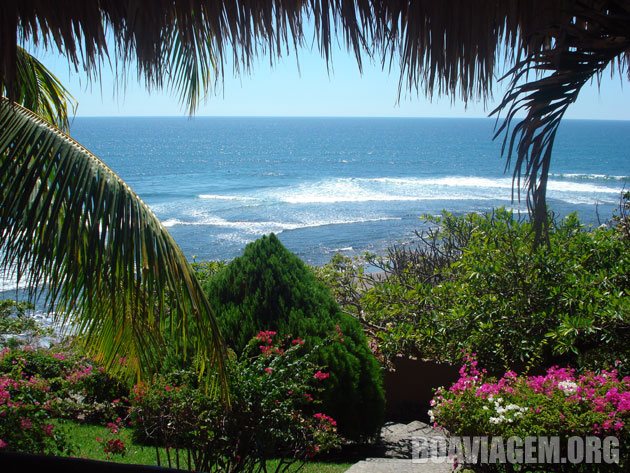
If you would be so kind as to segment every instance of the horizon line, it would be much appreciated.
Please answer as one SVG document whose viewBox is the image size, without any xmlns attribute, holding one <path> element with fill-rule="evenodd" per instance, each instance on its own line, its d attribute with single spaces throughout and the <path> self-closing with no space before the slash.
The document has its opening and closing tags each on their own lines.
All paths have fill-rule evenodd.
<svg viewBox="0 0 630 473">
<path fill-rule="evenodd" d="M 457 120 L 461 119 L 466 120 L 497 120 L 497 117 L 481 116 L 407 116 L 385 115 L 372 115 L 368 116 L 364 115 L 262 115 L 184 115 L 76 115 L 69 120 L 71 121 L 76 118 L 145 118 L 149 119 L 154 118 L 179 118 L 184 119 L 207 118 L 282 118 L 305 119 L 319 118 L 324 119 L 432 119 Z M 573 117 L 562 118 L 562 121 L 605 121 L 626 122 L 630 121 L 630 119 L 624 118 L 595 118 Z M 522 119 L 523 117 L 517 117 L 514 119 Z"/>
</svg>

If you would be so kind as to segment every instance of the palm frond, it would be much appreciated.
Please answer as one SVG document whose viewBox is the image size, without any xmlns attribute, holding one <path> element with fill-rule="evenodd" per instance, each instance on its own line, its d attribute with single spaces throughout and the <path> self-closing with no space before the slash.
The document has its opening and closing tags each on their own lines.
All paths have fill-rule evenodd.
<svg viewBox="0 0 630 473">
<path fill-rule="evenodd" d="M 508 90 L 500 104 L 492 113 L 497 115 L 498 125 L 495 138 L 503 134 L 502 154 L 506 157 L 506 168 L 514 164 L 513 187 L 519 194 L 523 183 L 527 190 L 527 206 L 534 224 L 535 244 L 548 242 L 546 191 L 553 147 L 560 123 L 569 106 L 576 101 L 583 86 L 591 80 L 599 78 L 606 67 L 616 60 L 622 60 L 630 46 L 630 8 L 614 8 L 615 2 L 610 2 L 609 8 L 599 11 L 594 11 L 584 6 L 573 10 L 574 14 L 568 21 L 572 25 L 545 50 L 529 54 L 525 59 L 518 61 L 505 77 L 511 78 Z M 526 117 L 512 127 L 517 113 L 525 111 Z M 531 81 L 526 81 L 529 74 L 539 78 Z M 502 111 L 506 113 L 504 119 L 499 122 Z"/>
<path fill-rule="evenodd" d="M 222 372 L 223 347 L 214 315 L 188 263 L 178 246 L 146 204 L 106 165 L 78 143 L 33 113 L 2 97 L 0 104 L 0 268 L 10 268 L 32 288 L 45 288 L 46 300 L 56 311 L 58 320 L 70 322 L 73 330 L 80 334 L 86 349 L 110 369 L 131 375 L 146 377 L 159 368 L 167 339 L 171 347 L 184 353 L 191 349 L 197 353 L 201 372 L 209 362 Z M 120 363 L 120 357 L 127 357 L 126 363 Z"/>
<path fill-rule="evenodd" d="M 69 131 L 69 117 L 74 111 L 77 103 L 69 92 L 54 75 L 39 61 L 18 45 L 16 51 L 16 75 L 11 91 L 8 84 L 0 82 L 0 95 L 9 96 L 12 92 L 14 101 L 35 113 L 47 121 L 65 132 Z"/>
</svg>

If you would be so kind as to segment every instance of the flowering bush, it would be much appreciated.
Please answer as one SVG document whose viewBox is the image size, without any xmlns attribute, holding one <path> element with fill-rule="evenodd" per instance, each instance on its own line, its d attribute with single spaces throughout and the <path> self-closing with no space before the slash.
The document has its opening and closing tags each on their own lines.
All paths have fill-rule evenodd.
<svg viewBox="0 0 630 473">
<path fill-rule="evenodd" d="M 247 245 L 241 257 L 236 258 L 204 283 L 204 289 L 216 312 L 219 325 L 227 346 L 241 356 L 250 339 L 263 330 L 272 330 L 282 337 L 294 334 L 297 345 L 301 342 L 311 352 L 315 363 L 325 366 L 330 376 L 321 397 L 323 409 L 337 420 L 340 435 L 353 440 L 360 440 L 378 435 L 383 422 L 385 403 L 381 368 L 370 350 L 360 323 L 352 317 L 342 312 L 329 291 L 300 259 L 285 248 L 277 237 L 271 234 Z"/>
<path fill-rule="evenodd" d="M 27 347 L 22 349 L 5 349 L 0 352 L 0 375 L 5 375 L 15 380 L 36 378 L 46 382 L 48 386 L 46 400 L 53 416 L 61 418 L 70 418 L 81 421 L 92 422 L 103 422 L 124 415 L 128 405 L 127 401 L 128 389 L 120 382 L 106 374 L 104 370 L 88 359 L 69 352 L 65 352 L 41 349 L 31 349 Z"/>
<path fill-rule="evenodd" d="M 500 437 L 555 436 L 566 439 L 572 436 L 616 436 L 622 446 L 630 439 L 630 377 L 620 378 L 616 370 L 596 372 L 588 371 L 579 374 L 571 368 L 552 367 L 542 376 L 520 376 L 509 370 L 501 379 L 488 378 L 485 371 L 479 369 L 473 356 L 465 356 L 466 363 L 460 370 L 460 379 L 447 390 L 440 388 L 431 402 L 430 417 L 435 426 L 444 427 L 451 435 Z M 629 458 L 622 448 L 621 462 L 627 465 Z"/>
<path fill-rule="evenodd" d="M 180 450 L 187 450 L 188 468 L 205 471 L 251 471 L 257 468 L 267 471 L 266 461 L 271 458 L 285 458 L 276 468 L 281 472 L 291 462 L 304 460 L 335 447 L 338 443 L 335 419 L 316 410 L 318 395 L 327 381 L 328 376 L 310 361 L 310 356 L 298 339 L 280 344 L 274 331 L 265 331 L 252 338 L 239 360 L 232 358 L 227 366 L 230 395 L 230 406 L 209 396 L 204 388 L 196 385 L 196 378 L 188 373 L 175 373 L 157 378 L 150 386 L 137 385 L 132 396 L 132 423 L 136 440 L 146 444 L 166 447 L 170 465 L 172 451 L 178 459 Z"/>
<path fill-rule="evenodd" d="M 126 453 L 126 446 L 124 442 L 120 437 L 120 429 L 123 423 L 122 419 L 119 417 L 113 421 L 106 424 L 109 431 L 108 437 L 104 439 L 97 436 L 96 440 L 103 445 L 102 446 L 103 451 L 108 459 L 111 459 L 112 455 L 117 455 L 124 456 Z"/>
<path fill-rule="evenodd" d="M 47 397 L 51 387 L 46 380 L 34 376 L 13 378 L 6 375 L 0 375 L 0 448 L 16 452 L 50 454 L 61 454 L 69 450 L 64 433 L 53 425 L 50 404 Z"/>
</svg>

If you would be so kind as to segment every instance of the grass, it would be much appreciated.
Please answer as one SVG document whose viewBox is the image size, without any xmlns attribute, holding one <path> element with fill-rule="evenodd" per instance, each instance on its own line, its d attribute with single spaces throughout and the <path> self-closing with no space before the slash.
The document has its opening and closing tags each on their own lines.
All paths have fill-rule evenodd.
<svg viewBox="0 0 630 473">
<path fill-rule="evenodd" d="M 112 438 L 108 428 L 102 426 L 81 424 L 69 421 L 59 421 L 58 425 L 67 433 L 69 441 L 73 448 L 73 456 L 81 458 L 110 461 L 120 463 L 150 465 L 157 465 L 155 448 L 149 447 L 144 447 L 133 443 L 131 437 L 131 431 L 125 428 L 121 428 L 119 437 L 125 444 L 127 448 L 125 455 L 112 455 L 109 459 L 103 451 L 103 446 L 96 438 L 105 439 Z M 335 463 L 307 462 L 300 471 L 306 473 L 342 473 L 352 465 L 348 463 Z M 164 448 L 159 450 L 163 463 L 166 457 Z M 268 463 L 269 471 L 274 471 L 275 466 L 272 461 Z"/>
</svg>

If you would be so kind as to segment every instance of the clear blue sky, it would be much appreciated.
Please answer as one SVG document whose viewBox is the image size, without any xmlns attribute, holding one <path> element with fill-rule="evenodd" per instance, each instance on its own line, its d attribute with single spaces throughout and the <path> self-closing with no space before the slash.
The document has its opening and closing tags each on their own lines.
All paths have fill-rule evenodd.
<svg viewBox="0 0 630 473">
<path fill-rule="evenodd" d="M 196 114 L 200 116 L 397 116 L 420 117 L 485 117 L 502 96 L 500 83 L 495 89 L 494 98 L 485 109 L 482 103 L 470 103 L 466 109 L 459 99 L 452 103 L 448 96 L 430 101 L 423 96 L 406 94 L 397 104 L 398 71 L 382 71 L 380 65 L 365 63 L 363 75 L 359 73 L 354 57 L 341 48 L 333 53 L 333 69 L 328 76 L 325 64 L 319 53 L 304 49 L 299 52 L 300 71 L 294 53 L 282 59 L 272 69 L 267 58 L 260 59 L 251 73 L 235 78 L 229 69 L 222 87 L 212 93 Z M 62 56 L 34 50 L 35 55 L 60 78 L 79 102 L 77 116 L 170 116 L 185 115 L 185 110 L 170 91 L 154 91 L 150 93 L 134 79 L 128 81 L 125 92 L 116 92 L 116 82 L 110 69 L 104 67 L 101 83 L 88 84 L 86 76 L 69 69 L 67 61 Z M 600 91 L 594 84 L 587 86 L 576 103 L 568 111 L 567 118 L 614 119 L 630 120 L 630 91 L 617 75 L 613 80 L 608 72 L 603 78 Z"/>
</svg>

